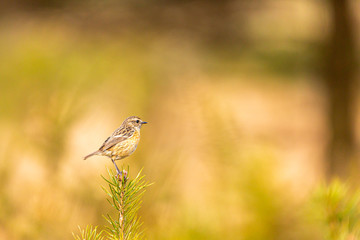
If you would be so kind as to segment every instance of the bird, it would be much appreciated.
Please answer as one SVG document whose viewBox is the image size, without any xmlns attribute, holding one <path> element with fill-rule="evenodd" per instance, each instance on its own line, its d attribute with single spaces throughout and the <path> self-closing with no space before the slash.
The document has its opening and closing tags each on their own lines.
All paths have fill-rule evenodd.
<svg viewBox="0 0 360 240">
<path fill-rule="evenodd" d="M 84 160 L 88 159 L 88 158 L 96 155 L 109 157 L 115 166 L 118 175 L 121 175 L 122 173 L 116 165 L 115 161 L 123 159 L 131 155 L 136 149 L 140 140 L 140 130 L 143 124 L 147 124 L 148 123 L 135 116 L 130 116 L 124 120 L 120 127 L 113 132 L 112 135 L 107 138 L 98 150 L 84 157 Z"/>
</svg>

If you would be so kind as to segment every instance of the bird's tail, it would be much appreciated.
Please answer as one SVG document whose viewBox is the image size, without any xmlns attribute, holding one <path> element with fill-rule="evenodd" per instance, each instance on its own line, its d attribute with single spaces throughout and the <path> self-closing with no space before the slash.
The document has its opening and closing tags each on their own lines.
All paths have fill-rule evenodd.
<svg viewBox="0 0 360 240">
<path fill-rule="evenodd" d="M 96 151 L 84 157 L 84 161 L 85 160 L 90 157 L 96 155 L 100 153 L 99 149 L 98 151 Z"/>
</svg>

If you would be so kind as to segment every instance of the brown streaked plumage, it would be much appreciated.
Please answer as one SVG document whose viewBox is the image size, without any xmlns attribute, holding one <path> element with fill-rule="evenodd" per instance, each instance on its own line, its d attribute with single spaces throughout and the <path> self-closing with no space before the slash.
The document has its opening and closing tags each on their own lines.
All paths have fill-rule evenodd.
<svg viewBox="0 0 360 240">
<path fill-rule="evenodd" d="M 124 120 L 120 127 L 116 130 L 114 132 L 111 136 L 107 138 L 100 148 L 96 151 L 84 157 L 84 161 L 85 160 L 90 157 L 96 155 L 105 156 L 110 157 L 116 168 L 118 174 L 122 174 L 115 163 L 116 160 L 120 160 L 129 156 L 135 151 L 140 140 L 140 130 L 142 125 L 148 123 L 143 121 L 139 117 L 131 116 Z"/>
</svg>

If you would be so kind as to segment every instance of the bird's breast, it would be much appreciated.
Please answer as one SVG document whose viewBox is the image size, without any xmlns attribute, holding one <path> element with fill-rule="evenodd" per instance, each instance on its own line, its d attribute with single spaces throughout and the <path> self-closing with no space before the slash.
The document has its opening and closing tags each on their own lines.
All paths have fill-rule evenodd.
<svg viewBox="0 0 360 240">
<path fill-rule="evenodd" d="M 113 155 L 114 155 L 118 158 L 116 159 L 121 159 L 126 157 L 130 155 L 135 151 L 140 140 L 140 134 L 138 131 L 134 131 L 136 132 L 129 138 L 115 145 L 111 150 Z"/>
</svg>

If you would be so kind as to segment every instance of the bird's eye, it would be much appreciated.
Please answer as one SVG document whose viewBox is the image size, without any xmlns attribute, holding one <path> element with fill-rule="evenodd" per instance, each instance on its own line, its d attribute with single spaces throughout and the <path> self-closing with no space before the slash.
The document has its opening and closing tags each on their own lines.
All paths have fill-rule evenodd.
<svg viewBox="0 0 360 240">
<path fill-rule="evenodd" d="M 136 123 L 139 123 L 141 121 L 137 120 L 136 119 Z"/>
</svg>

